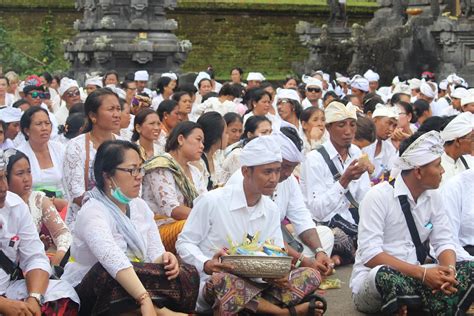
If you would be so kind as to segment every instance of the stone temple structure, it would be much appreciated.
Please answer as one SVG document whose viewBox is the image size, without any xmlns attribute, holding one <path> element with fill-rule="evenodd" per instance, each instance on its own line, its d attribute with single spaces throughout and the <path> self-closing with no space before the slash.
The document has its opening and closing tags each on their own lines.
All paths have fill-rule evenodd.
<svg viewBox="0 0 474 316">
<path fill-rule="evenodd" d="M 138 70 L 147 70 L 152 76 L 149 80 L 156 80 L 160 73 L 171 71 L 177 72 L 180 66 L 185 60 L 192 46 L 188 40 L 179 41 L 173 33 L 177 28 L 177 22 L 172 19 L 166 19 L 165 10 L 176 8 L 176 0 L 76 0 L 76 9 L 84 11 L 83 19 L 75 22 L 74 27 L 79 33 L 72 40 L 65 43 L 65 58 L 71 62 L 75 77 L 83 80 L 86 73 L 103 72 L 112 69 L 124 74 Z"/>
<path fill-rule="evenodd" d="M 470 0 L 445 0 L 377 0 L 380 8 L 376 11 L 372 20 L 364 26 L 355 24 L 350 28 L 333 20 L 328 26 L 316 27 L 306 22 L 301 22 L 295 27 L 301 42 L 309 48 L 309 57 L 297 71 L 309 73 L 311 70 L 324 69 L 333 73 L 338 72 L 350 75 L 364 72 L 370 68 L 378 72 L 384 84 L 389 84 L 395 75 L 401 75 L 405 78 L 419 77 L 424 70 L 434 72 L 439 79 L 455 72 L 470 82 L 474 82 L 474 16 L 471 16 L 473 7 Z"/>
</svg>

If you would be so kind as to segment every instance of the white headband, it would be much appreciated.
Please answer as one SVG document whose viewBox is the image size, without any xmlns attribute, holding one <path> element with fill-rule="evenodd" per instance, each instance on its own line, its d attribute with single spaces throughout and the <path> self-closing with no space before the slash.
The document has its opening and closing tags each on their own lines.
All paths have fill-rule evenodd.
<svg viewBox="0 0 474 316">
<path fill-rule="evenodd" d="M 278 140 L 276 138 L 274 135 L 266 135 L 264 136 L 256 137 L 246 144 L 242 150 L 240 158 L 241 166 L 257 166 L 282 161 L 282 156 Z"/>
<path fill-rule="evenodd" d="M 472 132 L 474 125 L 474 115 L 470 112 L 463 112 L 450 121 L 446 126 L 440 133 L 441 137 L 444 141 L 451 141 L 458 138 L 465 136 Z"/>
<path fill-rule="evenodd" d="M 357 120 L 357 116 L 355 107 L 351 106 L 347 107 L 343 103 L 336 101 L 334 101 L 329 104 L 325 110 L 325 113 L 326 123 L 330 124 L 329 123 L 341 121 L 349 118 Z"/>
<path fill-rule="evenodd" d="M 444 142 L 441 137 L 439 132 L 435 131 L 431 131 L 422 135 L 409 145 L 402 155 L 395 160 L 394 167 L 399 170 L 411 170 L 417 167 L 423 166 L 430 163 L 439 158 L 443 154 L 444 150 L 443 146 Z"/>
</svg>

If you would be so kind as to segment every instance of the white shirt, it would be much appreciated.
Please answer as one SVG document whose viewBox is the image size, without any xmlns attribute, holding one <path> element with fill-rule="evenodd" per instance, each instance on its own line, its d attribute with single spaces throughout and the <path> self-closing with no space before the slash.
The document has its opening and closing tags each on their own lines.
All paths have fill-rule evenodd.
<svg viewBox="0 0 474 316">
<path fill-rule="evenodd" d="M 67 104 L 64 104 L 59 107 L 59 109 L 55 112 L 55 116 L 58 122 L 58 124 L 63 125 L 65 125 L 67 119 L 69 115 L 69 110 L 66 105 Z"/>
<path fill-rule="evenodd" d="M 362 201 L 359 208 L 360 220 L 358 230 L 358 247 L 350 283 L 351 288 L 353 293 L 358 293 L 360 286 L 364 281 L 371 268 L 364 265 L 377 255 L 384 252 L 400 260 L 413 264 L 418 264 L 415 247 L 410 234 L 398 197 L 402 195 L 407 195 L 408 199 L 421 242 L 425 242 L 429 237 L 437 258 L 445 249 L 455 250 L 452 235 L 445 212 L 440 206 L 441 198 L 437 190 L 429 190 L 422 193 L 416 203 L 413 198 L 401 175 L 396 178 L 394 188 L 387 182 L 383 182 L 371 188 Z"/>
<path fill-rule="evenodd" d="M 447 97 L 443 97 L 435 101 L 434 100 L 431 104 L 432 114 L 434 116 L 442 116 L 443 111 L 445 111 L 445 109 L 449 107 L 450 104 L 448 102 L 446 98 Z"/>
<path fill-rule="evenodd" d="M 259 242 L 273 239 L 276 246 L 283 247 L 283 239 L 280 224 L 280 214 L 276 205 L 269 197 L 262 196 L 251 212 L 248 208 L 242 183 L 216 189 L 205 194 L 196 199 L 192 210 L 176 243 L 177 252 L 184 262 L 195 266 L 200 274 L 201 284 L 200 293 L 197 304 L 197 311 L 203 311 L 209 309 L 202 297 L 204 283 L 210 276 L 203 271 L 204 263 L 212 258 L 215 253 L 224 247 L 230 248 L 229 239 L 240 244 L 244 236 L 248 234 L 255 236 L 259 231 Z"/>
<path fill-rule="evenodd" d="M 304 99 L 303 100 L 301 104 L 304 110 L 305 109 L 313 106 L 311 102 L 306 98 Z M 322 99 L 318 99 L 318 107 L 322 109 L 324 108 Z"/>
<path fill-rule="evenodd" d="M 458 110 L 454 109 L 452 105 L 449 105 L 449 106 L 445 108 L 441 111 L 441 115 L 444 116 L 451 116 L 460 114 L 460 112 Z"/>
<path fill-rule="evenodd" d="M 443 186 L 446 182 L 448 180 L 458 174 L 466 170 L 466 169 L 460 158 L 459 157 L 456 161 L 444 152 L 441 157 L 441 164 L 445 172 L 442 176 L 442 180 L 441 185 Z M 470 161 L 473 159 L 471 155 L 463 155 L 464 159 L 465 159 L 467 164 L 472 168 L 474 168 L 474 164 Z"/>
<path fill-rule="evenodd" d="M 334 180 L 329 168 L 321 155 L 317 150 L 313 150 L 307 155 L 305 160 L 302 165 L 300 183 L 307 207 L 311 212 L 314 219 L 321 222 L 328 221 L 338 213 L 344 218 L 352 223 L 355 223 L 349 210 L 350 204 L 344 194 L 349 190 L 356 201 L 360 202 L 370 187 L 370 181 L 367 171 L 357 180 L 351 181 L 345 190 L 339 182 Z M 349 148 L 349 154 L 346 161 L 342 162 L 341 158 L 336 150 L 330 140 L 322 144 L 341 175 L 350 164 L 354 160 L 358 159 L 361 155 L 361 151 L 357 146 L 353 145 Z"/>
<path fill-rule="evenodd" d="M 64 273 L 61 279 L 67 281 L 73 286 L 78 285 L 89 270 L 98 262 L 99 262 L 110 275 L 115 278 L 118 272 L 132 266 L 130 259 L 126 254 L 127 250 L 127 244 L 124 238 L 119 232 L 117 224 L 103 203 L 95 199 L 89 199 L 82 207 L 77 216 L 77 224 L 75 230 L 71 247 L 71 255 L 74 259 L 74 262 L 70 262 L 66 265 Z M 146 249 L 145 262 L 155 262 L 165 251 L 160 236 L 153 219 L 153 213 L 142 199 L 136 198 L 129 203 L 130 209 L 130 219 L 133 225 L 144 240 Z"/>
<path fill-rule="evenodd" d="M 444 205 L 444 209 L 450 221 L 454 238 L 456 245 L 456 253 L 459 260 L 474 260 L 474 256 L 469 255 L 462 247 L 469 245 L 474 245 L 474 185 L 474 169 L 469 169 L 450 179 L 440 190 Z"/>
<path fill-rule="evenodd" d="M 379 140 L 376 141 L 363 149 L 362 151 L 368 155 L 369 159 L 375 167 L 374 171 L 371 177 L 377 179 L 385 172 L 389 171 L 392 169 L 394 161 L 398 156 L 398 152 L 389 139 L 385 140 L 380 140 L 381 144 L 381 150 L 379 154 L 375 156 L 376 147 Z"/>
<path fill-rule="evenodd" d="M 43 244 L 40 239 L 27 206 L 19 196 L 11 192 L 7 192 L 6 201 L 4 207 L 0 209 L 0 248 L 11 261 L 15 262 L 19 262 L 20 267 L 25 274 L 34 269 L 39 269 L 51 274 L 50 263 L 45 253 Z M 28 293 L 25 280 L 10 281 L 10 276 L 0 269 L 0 295 L 4 295 L 8 298 L 16 300 L 24 300 L 28 295 Z M 69 297 L 79 304 L 79 299 L 73 288 L 65 282 L 49 280 L 49 286 L 44 296 L 46 301 L 52 301 Z M 19 241 L 16 242 L 11 241 L 14 237 Z"/>
<path fill-rule="evenodd" d="M 0 104 L 0 108 L 4 107 L 8 107 L 13 105 L 12 104 L 16 101 L 14 95 L 9 93 L 6 93 L 5 96 L 5 100 L 4 104 Z"/>
<path fill-rule="evenodd" d="M 152 99 L 152 104 L 151 106 L 155 112 L 157 110 L 160 104 L 164 99 L 162 94 L 158 94 L 157 96 Z"/>
<path fill-rule="evenodd" d="M 293 174 L 289 177 L 278 184 L 271 198 L 278 207 L 280 214 L 280 223 L 286 217 L 289 219 L 293 226 L 297 235 L 299 235 L 303 232 L 309 229 L 315 229 L 316 226 L 311 217 L 311 213 L 309 211 L 304 202 L 304 198 L 296 178 Z M 241 170 L 239 168 L 231 177 L 225 186 L 242 183 L 243 177 Z"/>
</svg>

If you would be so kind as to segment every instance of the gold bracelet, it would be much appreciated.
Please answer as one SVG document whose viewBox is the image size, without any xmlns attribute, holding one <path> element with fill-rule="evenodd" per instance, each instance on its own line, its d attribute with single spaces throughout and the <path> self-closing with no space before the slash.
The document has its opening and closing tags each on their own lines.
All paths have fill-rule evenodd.
<svg viewBox="0 0 474 316">
<path fill-rule="evenodd" d="M 150 298 L 150 296 L 148 292 L 145 292 L 139 296 L 136 300 L 137 305 L 143 305 L 143 303 L 146 298 Z"/>
</svg>

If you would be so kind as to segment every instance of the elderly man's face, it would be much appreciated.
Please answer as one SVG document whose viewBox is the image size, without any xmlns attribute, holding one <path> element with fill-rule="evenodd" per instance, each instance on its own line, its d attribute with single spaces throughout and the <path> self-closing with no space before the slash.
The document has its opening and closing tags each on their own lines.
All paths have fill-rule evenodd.
<svg viewBox="0 0 474 316">
<path fill-rule="evenodd" d="M 6 170 L 0 170 L 0 208 L 3 208 L 5 204 L 7 191 L 8 189 L 8 185 L 6 175 Z"/>
<path fill-rule="evenodd" d="M 385 117 L 377 117 L 373 120 L 376 127 L 376 130 L 377 138 L 383 140 L 389 139 L 394 131 L 394 130 L 397 125 L 397 120 L 393 118 Z"/>
<path fill-rule="evenodd" d="M 349 148 L 355 136 L 356 130 L 357 128 L 356 123 L 356 119 L 349 118 L 344 120 L 327 124 L 326 127 L 330 135 L 331 142 L 337 147 L 344 147 Z"/>
<path fill-rule="evenodd" d="M 280 173 L 279 182 L 282 182 L 289 178 L 292 174 L 294 170 L 298 165 L 300 163 L 294 162 L 293 162 L 283 159 L 281 164 L 281 168 Z"/>
<path fill-rule="evenodd" d="M 419 181 L 419 186 L 426 190 L 435 189 L 439 188 L 441 181 L 443 173 L 445 172 L 441 164 L 441 157 L 432 162 L 414 170 L 416 176 Z"/>
<path fill-rule="evenodd" d="M 281 162 L 276 162 L 252 167 L 242 167 L 242 172 L 244 177 L 244 181 L 248 184 L 247 188 L 251 191 L 252 194 L 260 194 L 268 196 L 272 195 L 278 183 L 280 178 L 281 166 Z"/>
</svg>

